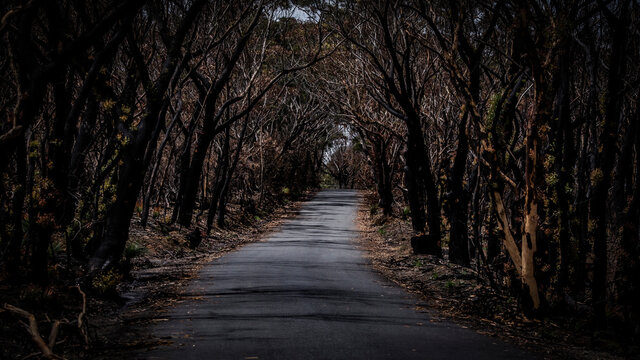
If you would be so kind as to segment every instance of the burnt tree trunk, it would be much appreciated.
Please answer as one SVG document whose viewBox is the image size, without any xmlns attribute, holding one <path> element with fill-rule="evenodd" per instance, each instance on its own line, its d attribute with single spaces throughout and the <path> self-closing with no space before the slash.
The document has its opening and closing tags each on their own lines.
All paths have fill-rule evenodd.
<svg viewBox="0 0 640 360">
<path fill-rule="evenodd" d="M 449 260 L 454 263 L 464 266 L 469 266 L 470 262 L 468 240 L 468 229 L 467 225 L 468 217 L 468 210 L 470 197 L 467 190 L 463 188 L 463 183 L 469 149 L 468 139 L 466 133 L 467 120 L 469 113 L 465 112 L 458 127 L 458 146 L 452 167 L 450 172 L 449 197 L 448 195 L 449 202 L 448 206 L 449 210 L 448 218 L 450 223 Z"/>
</svg>

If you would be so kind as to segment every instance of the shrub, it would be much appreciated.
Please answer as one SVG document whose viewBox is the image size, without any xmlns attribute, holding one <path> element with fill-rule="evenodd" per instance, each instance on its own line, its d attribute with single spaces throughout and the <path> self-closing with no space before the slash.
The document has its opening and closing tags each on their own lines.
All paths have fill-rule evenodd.
<svg viewBox="0 0 640 360">
<path fill-rule="evenodd" d="M 114 269 L 112 269 L 105 272 L 99 274 L 94 277 L 91 283 L 92 289 L 101 295 L 112 294 L 116 292 L 116 286 L 122 281 L 123 275 Z"/>
<path fill-rule="evenodd" d="M 147 248 L 135 242 L 131 242 L 127 244 L 125 248 L 124 255 L 126 259 L 132 259 L 143 255 L 147 252 Z"/>
</svg>

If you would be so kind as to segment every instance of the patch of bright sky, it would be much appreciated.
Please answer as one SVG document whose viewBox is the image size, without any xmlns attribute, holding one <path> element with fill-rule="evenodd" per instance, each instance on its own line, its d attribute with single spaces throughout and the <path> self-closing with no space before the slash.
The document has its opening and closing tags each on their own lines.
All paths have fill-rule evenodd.
<svg viewBox="0 0 640 360">
<path fill-rule="evenodd" d="M 277 10 L 275 14 L 276 18 L 291 17 L 296 19 L 302 22 L 316 22 L 319 16 L 307 8 L 302 8 L 292 4 L 289 9 L 281 9 Z"/>
</svg>

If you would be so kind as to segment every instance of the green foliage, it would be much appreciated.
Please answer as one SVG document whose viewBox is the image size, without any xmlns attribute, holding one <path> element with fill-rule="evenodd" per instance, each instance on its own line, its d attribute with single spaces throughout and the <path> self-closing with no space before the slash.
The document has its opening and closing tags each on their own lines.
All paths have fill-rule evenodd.
<svg viewBox="0 0 640 360">
<path fill-rule="evenodd" d="M 403 215 L 404 217 L 408 217 L 410 214 L 410 208 L 407 206 L 406 205 L 403 209 Z"/>
<path fill-rule="evenodd" d="M 126 245 L 124 252 L 124 255 L 126 259 L 131 259 L 144 255 L 148 250 L 147 248 L 140 244 L 136 242 L 131 242 Z"/>
<path fill-rule="evenodd" d="M 335 180 L 331 175 L 327 173 L 323 173 L 321 176 L 320 183 L 320 187 L 324 189 L 333 188 L 335 185 Z"/>
<path fill-rule="evenodd" d="M 28 157 L 31 159 L 37 159 L 39 156 L 39 151 L 40 143 L 38 140 L 34 140 L 29 143 L 29 152 Z"/>
<path fill-rule="evenodd" d="M 448 279 L 445 285 L 446 288 L 450 290 L 456 287 L 456 285 L 454 281 L 450 279 L 449 281 Z"/>
<path fill-rule="evenodd" d="M 386 230 L 386 225 L 383 226 L 378 229 L 378 233 L 382 236 L 386 235 L 387 231 Z"/>
<path fill-rule="evenodd" d="M 105 100 L 101 102 L 100 103 L 101 108 L 105 111 L 108 111 L 112 109 L 116 103 L 113 99 L 108 98 L 108 99 Z"/>
<path fill-rule="evenodd" d="M 110 293 L 114 293 L 118 284 L 122 281 L 123 275 L 114 269 L 110 270 L 97 275 L 93 278 L 91 283 L 92 289 L 101 295 L 105 295 Z"/>
<path fill-rule="evenodd" d="M 370 206 L 369 210 L 369 214 L 371 215 L 375 215 L 378 211 L 379 208 L 377 204 L 374 204 Z"/>
<path fill-rule="evenodd" d="M 111 181 L 111 177 L 108 177 L 105 181 L 100 188 L 100 193 L 101 197 L 98 206 L 98 212 L 100 216 L 104 216 L 110 208 L 112 203 L 115 202 L 116 198 L 117 183 Z"/>
<path fill-rule="evenodd" d="M 434 271 L 431 276 L 431 279 L 435 281 L 436 280 L 439 278 L 439 274 L 438 273 Z"/>
<path fill-rule="evenodd" d="M 414 263 L 414 267 L 416 268 L 420 268 L 424 266 L 424 264 L 421 259 L 416 259 Z"/>
<path fill-rule="evenodd" d="M 61 242 L 57 241 L 52 241 L 49 247 L 49 255 L 52 257 L 59 253 L 59 252 L 63 251 L 63 247 Z"/>
<path fill-rule="evenodd" d="M 547 154 L 545 158 L 544 164 L 544 168 L 547 170 L 550 170 L 553 166 L 555 164 L 556 160 L 555 156 L 551 154 Z"/>
<path fill-rule="evenodd" d="M 281 193 L 284 195 L 288 195 L 292 192 L 291 191 L 288 187 L 284 187 L 281 189 Z"/>
<path fill-rule="evenodd" d="M 559 177 L 557 173 L 553 172 L 546 174 L 545 178 L 546 182 L 550 187 L 554 186 L 558 183 L 559 179 Z"/>
</svg>

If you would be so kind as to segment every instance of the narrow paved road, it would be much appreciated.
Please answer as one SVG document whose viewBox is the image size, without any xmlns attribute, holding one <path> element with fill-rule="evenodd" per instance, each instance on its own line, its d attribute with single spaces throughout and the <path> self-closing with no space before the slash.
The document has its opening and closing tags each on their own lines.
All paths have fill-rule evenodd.
<svg viewBox="0 0 640 360">
<path fill-rule="evenodd" d="M 447 322 L 430 322 L 429 315 L 415 310 L 417 299 L 381 278 L 367 267 L 360 251 L 354 247 L 353 240 L 358 234 L 354 221 L 358 199 L 355 191 L 322 191 L 302 208 L 300 216 L 285 223 L 280 231 L 270 236 L 267 241 L 251 244 L 208 265 L 187 291 L 197 299 L 183 302 L 164 316 L 153 329 L 153 334 L 171 340 L 172 344 L 138 354 L 138 358 L 155 359 L 458 359 L 511 359 L 532 357 L 514 347 Z"/>
</svg>

